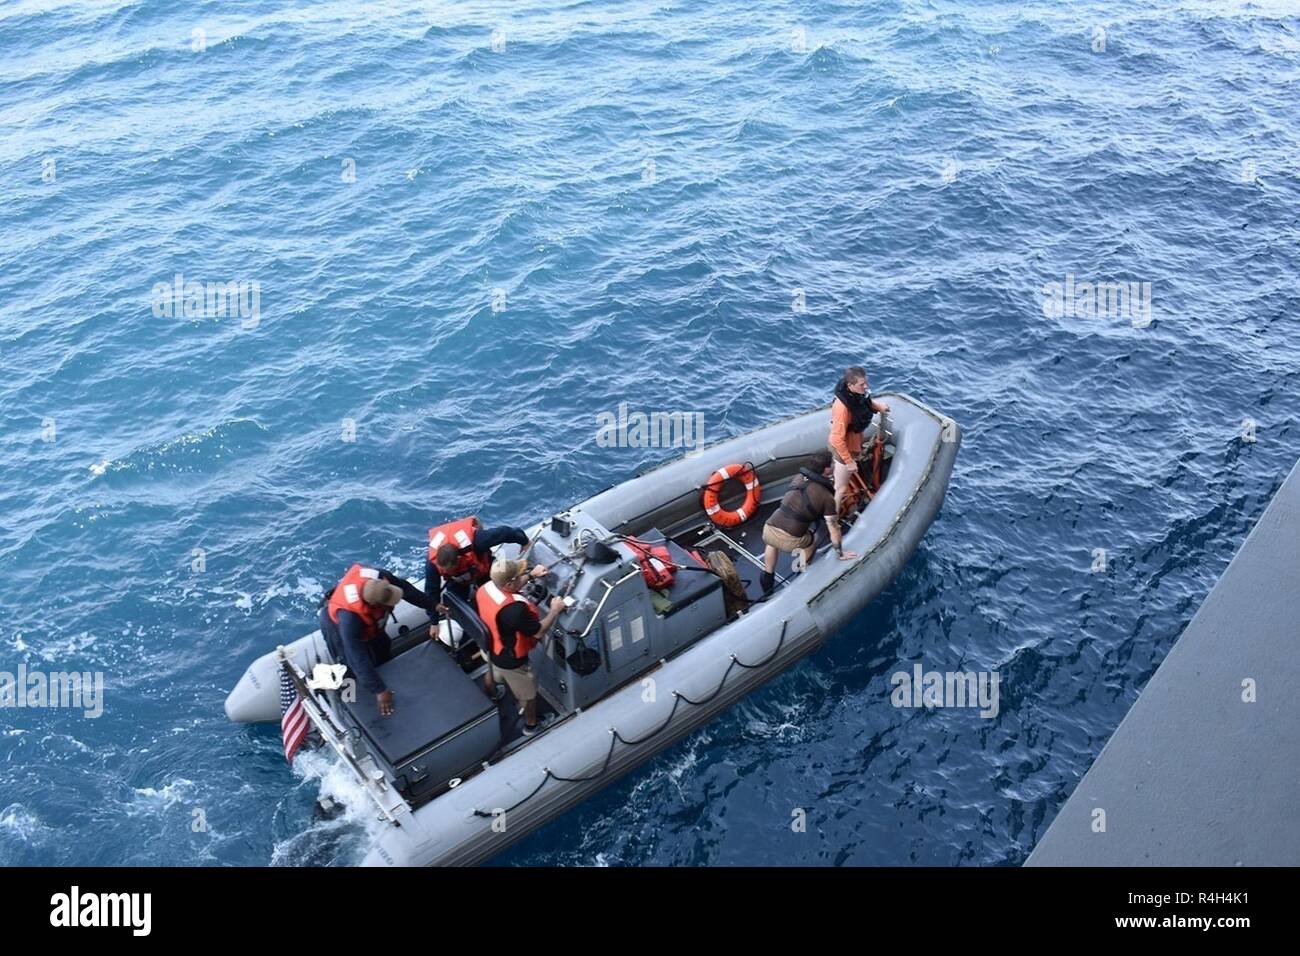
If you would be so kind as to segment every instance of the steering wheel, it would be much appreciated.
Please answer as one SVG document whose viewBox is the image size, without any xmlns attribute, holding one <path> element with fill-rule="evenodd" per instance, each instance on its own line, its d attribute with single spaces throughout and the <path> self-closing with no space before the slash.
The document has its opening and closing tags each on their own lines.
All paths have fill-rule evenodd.
<svg viewBox="0 0 1300 956">
<path fill-rule="evenodd" d="M 540 607 L 546 603 L 549 594 L 549 590 L 544 579 L 533 579 L 525 586 L 524 591 L 525 596 L 534 604 Z"/>
</svg>

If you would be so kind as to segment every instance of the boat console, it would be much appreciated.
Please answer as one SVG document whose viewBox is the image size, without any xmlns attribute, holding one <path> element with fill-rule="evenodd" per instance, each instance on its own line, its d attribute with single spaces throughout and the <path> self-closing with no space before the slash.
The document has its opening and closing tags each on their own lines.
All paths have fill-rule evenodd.
<svg viewBox="0 0 1300 956">
<path fill-rule="evenodd" d="M 684 550 L 654 530 L 640 536 L 643 541 L 666 546 L 674 564 L 680 565 L 671 589 L 651 590 L 642 574 L 637 552 L 582 510 L 576 509 L 556 515 L 540 529 L 531 554 L 533 562 L 548 565 L 551 573 L 530 585 L 526 594 L 543 612 L 553 596 L 565 597 L 569 607 L 531 655 L 542 695 L 562 714 L 591 704 L 612 690 L 655 667 L 660 662 L 726 622 L 726 612 L 720 579 Z"/>
</svg>

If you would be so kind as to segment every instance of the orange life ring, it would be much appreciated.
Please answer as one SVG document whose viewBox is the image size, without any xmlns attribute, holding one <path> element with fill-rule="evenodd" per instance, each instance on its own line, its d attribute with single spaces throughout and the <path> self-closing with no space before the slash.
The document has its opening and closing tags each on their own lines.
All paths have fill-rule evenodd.
<svg viewBox="0 0 1300 956">
<path fill-rule="evenodd" d="M 761 495 L 761 486 L 751 465 L 747 463 L 727 465 L 715 471 L 703 489 L 702 504 L 707 515 L 714 524 L 720 527 L 736 527 L 757 514 Z M 721 508 L 720 495 L 723 484 L 731 478 L 743 483 L 746 489 L 746 499 L 739 508 L 732 510 Z"/>
</svg>

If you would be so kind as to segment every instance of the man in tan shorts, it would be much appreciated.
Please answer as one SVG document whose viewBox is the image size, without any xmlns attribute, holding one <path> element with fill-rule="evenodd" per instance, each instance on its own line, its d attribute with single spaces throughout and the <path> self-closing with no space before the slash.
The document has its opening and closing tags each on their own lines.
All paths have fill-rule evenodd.
<svg viewBox="0 0 1300 956">
<path fill-rule="evenodd" d="M 860 457 L 863 451 L 863 433 L 869 427 L 873 414 L 880 413 L 880 429 L 887 432 L 888 403 L 873 399 L 864 368 L 860 366 L 850 366 L 836 385 L 831 410 L 831 425 L 828 443 L 834 458 L 834 488 L 837 507 L 842 505 L 853 473 L 858 471 Z"/>
<path fill-rule="evenodd" d="M 765 546 L 764 562 L 765 568 L 760 577 L 764 595 L 771 593 L 775 584 L 775 571 L 779 552 L 800 553 L 805 567 L 812 562 L 815 554 L 815 524 L 824 521 L 832 543 L 841 561 L 857 558 L 857 553 L 843 551 L 834 486 L 831 480 L 832 457 L 830 451 L 819 451 L 812 456 L 809 466 L 800 469 L 800 474 L 794 477 L 778 508 L 764 525 L 762 536 Z"/>
<path fill-rule="evenodd" d="M 565 608 L 564 599 L 557 597 L 552 599 L 548 612 L 543 619 L 534 603 L 518 593 L 530 576 L 528 561 L 500 559 L 492 563 L 489 580 L 480 585 L 475 594 L 478 613 L 489 631 L 488 665 L 491 678 L 505 683 L 524 708 L 525 723 L 524 734 L 531 737 L 537 730 L 536 698 L 537 694 L 537 679 L 529 661 L 529 655 L 538 644 L 541 637 L 548 633 Z"/>
</svg>

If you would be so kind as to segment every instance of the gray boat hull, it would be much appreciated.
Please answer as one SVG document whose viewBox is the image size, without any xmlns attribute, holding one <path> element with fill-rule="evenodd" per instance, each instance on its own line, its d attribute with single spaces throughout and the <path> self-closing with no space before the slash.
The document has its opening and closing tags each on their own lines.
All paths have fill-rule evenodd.
<svg viewBox="0 0 1300 956">
<path fill-rule="evenodd" d="M 890 584 L 910 558 L 941 507 L 961 439 L 956 423 L 905 395 L 888 395 L 896 449 L 887 481 L 845 537 L 845 547 L 860 553 L 854 562 L 823 555 L 764 602 L 588 708 L 574 714 L 430 802 L 413 810 L 377 836 L 363 861 L 368 865 L 465 865 L 483 862 L 691 733 L 732 704 L 819 647 Z M 610 489 L 577 506 L 610 528 L 632 523 L 677 496 L 687 501 L 715 468 L 736 461 L 771 462 L 804 456 L 824 446 L 829 418 L 824 408 L 709 447 L 699 455 L 680 459 Z"/>
</svg>

